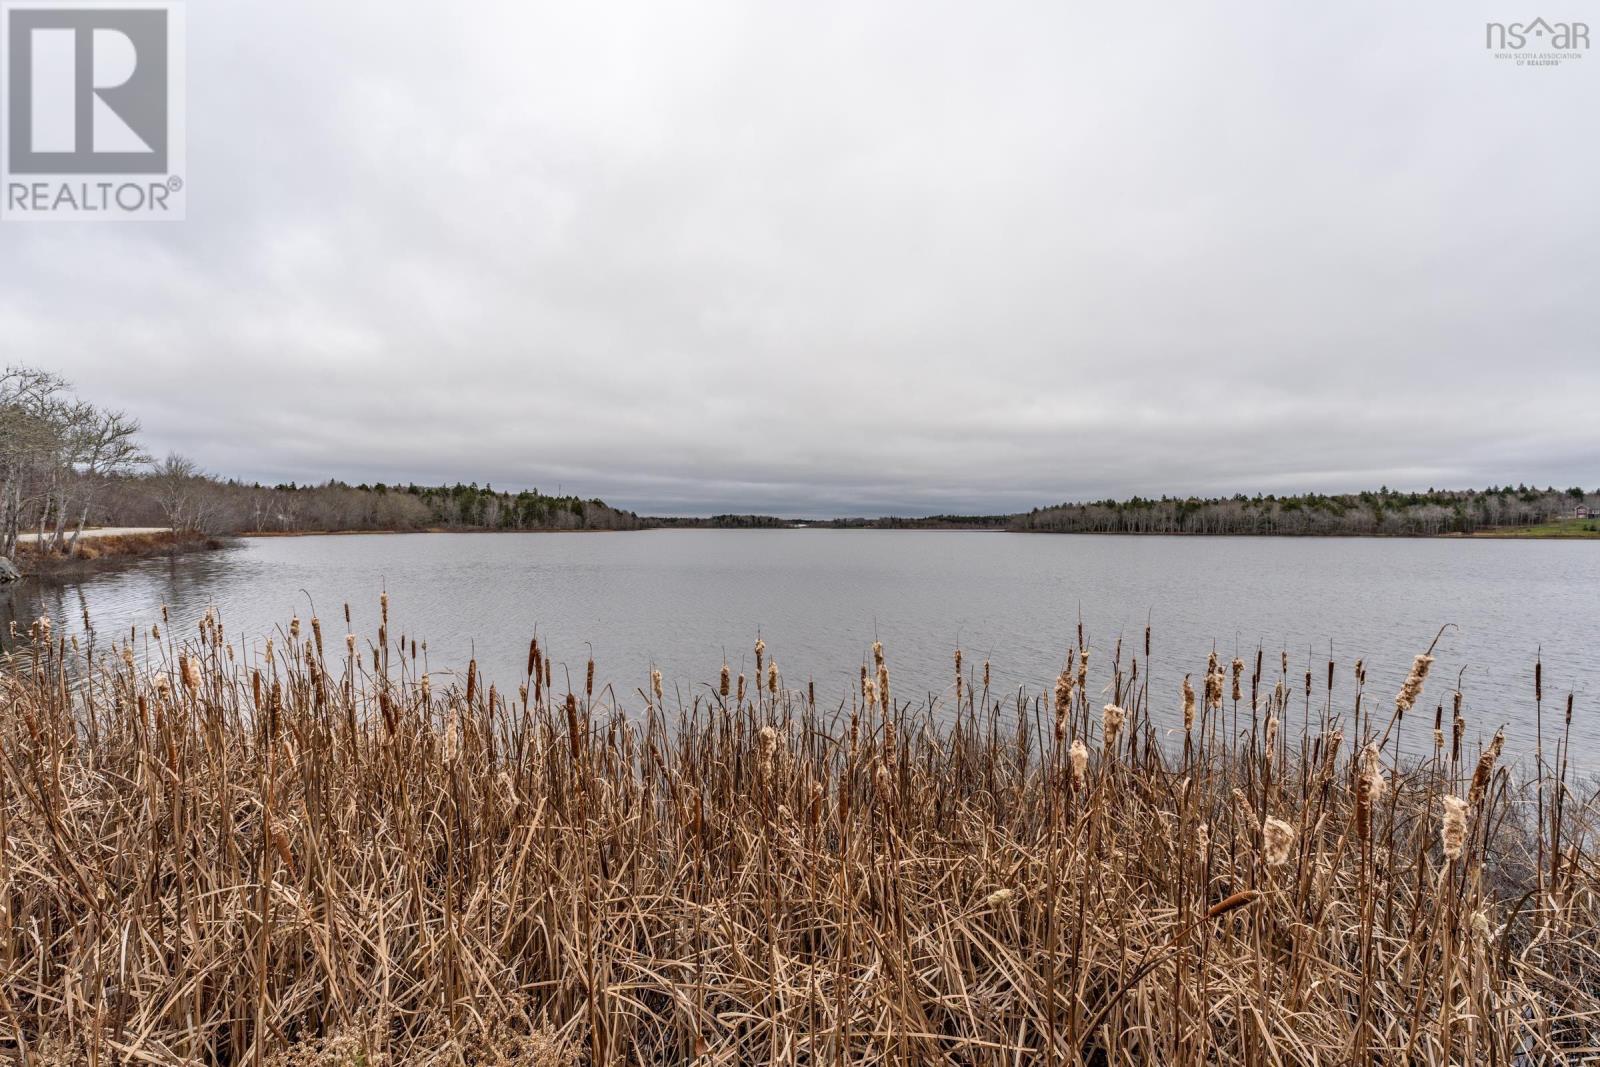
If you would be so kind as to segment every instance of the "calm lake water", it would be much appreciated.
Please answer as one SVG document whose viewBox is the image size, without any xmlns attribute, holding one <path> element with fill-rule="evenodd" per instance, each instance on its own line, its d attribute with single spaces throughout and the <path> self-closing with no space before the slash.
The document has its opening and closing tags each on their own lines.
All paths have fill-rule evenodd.
<svg viewBox="0 0 1600 1067">
<path fill-rule="evenodd" d="M 474 654 L 490 679 L 514 689 L 534 630 L 580 681 L 591 647 L 601 676 L 627 697 L 646 685 L 652 663 L 686 696 L 715 678 L 725 655 L 735 670 L 753 671 L 752 643 L 759 632 L 792 688 L 814 678 L 820 700 L 847 694 L 876 634 L 885 642 L 898 698 L 943 691 L 950 683 L 952 650 L 960 644 L 970 666 L 991 659 L 995 688 L 1050 686 L 1081 617 L 1090 638 L 1094 685 L 1101 686 L 1118 637 L 1138 652 L 1147 620 L 1153 628 L 1152 707 L 1176 720 L 1182 674 L 1202 675 L 1210 648 L 1229 658 L 1266 649 L 1269 674 L 1285 649 L 1296 680 L 1310 662 L 1320 691 L 1330 651 L 1336 662 L 1336 707 L 1349 707 L 1354 660 L 1368 661 L 1370 701 L 1385 709 L 1411 661 L 1450 622 L 1407 748 L 1427 748 L 1434 702 L 1445 698 L 1460 673 L 1472 739 L 1508 722 L 1508 756 L 1532 752 L 1534 658 L 1543 656 L 1547 723 L 1558 723 L 1567 692 L 1576 694 L 1574 763 L 1599 771 L 1600 543 L 1547 541 L 1105 537 L 920 531 L 662 530 L 636 533 L 387 535 L 252 539 L 220 552 L 142 563 L 56 586 L 31 581 L 0 595 L 0 608 L 23 625 L 43 613 L 74 633 L 91 617 L 102 641 L 169 608 L 177 632 L 190 632 L 207 607 L 217 607 L 234 639 L 263 637 L 316 608 L 332 644 L 341 641 L 345 602 L 361 635 L 376 633 L 379 591 L 391 594 L 392 631 L 426 640 L 431 670 L 460 669 Z"/>
</svg>

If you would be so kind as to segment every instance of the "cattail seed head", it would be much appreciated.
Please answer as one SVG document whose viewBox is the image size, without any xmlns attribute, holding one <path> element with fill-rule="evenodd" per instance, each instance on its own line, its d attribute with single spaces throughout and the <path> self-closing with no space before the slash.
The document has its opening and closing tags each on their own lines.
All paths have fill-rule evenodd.
<svg viewBox="0 0 1600 1067">
<path fill-rule="evenodd" d="M 1401 715 L 1411 710 L 1420 696 L 1428 673 L 1434 659 L 1431 655 L 1422 654 L 1415 657 L 1411 669 L 1396 696 L 1396 712 Z"/>
<path fill-rule="evenodd" d="M 1263 838 L 1265 858 L 1268 866 L 1283 866 L 1288 860 L 1296 834 L 1294 827 L 1285 821 L 1270 817 L 1265 820 L 1263 828 Z"/>
<path fill-rule="evenodd" d="M 721 696 L 725 699 L 729 696 L 731 685 L 731 669 L 725 661 L 721 668 L 719 692 Z"/>
<path fill-rule="evenodd" d="M 774 756 L 778 741 L 778 732 L 771 724 L 760 729 L 758 737 L 760 764 L 764 775 L 771 777 L 774 765 Z"/>
<path fill-rule="evenodd" d="M 1373 803 L 1380 801 L 1387 789 L 1387 783 L 1382 770 L 1380 753 L 1375 743 L 1369 742 L 1362 752 L 1361 761 L 1361 773 L 1368 783 L 1369 796 Z"/>
<path fill-rule="evenodd" d="M 1009 906 L 1015 897 L 1015 891 L 1009 888 L 1000 888 L 987 895 L 984 903 L 991 908 L 1001 908 Z"/>
<path fill-rule="evenodd" d="M 1105 746 L 1109 749 L 1114 747 L 1119 733 L 1126 719 L 1126 710 L 1114 704 L 1106 704 L 1103 710 L 1103 730 Z"/>
<path fill-rule="evenodd" d="M 1441 829 L 1441 838 L 1443 853 L 1446 858 L 1453 859 L 1459 858 L 1462 853 L 1466 835 L 1466 816 L 1469 806 L 1467 802 L 1454 795 L 1444 795 L 1443 800 L 1443 815 Z"/>
<path fill-rule="evenodd" d="M 1069 670 L 1064 669 L 1060 674 L 1056 682 L 1054 691 L 1056 719 L 1058 731 L 1064 720 L 1070 712 L 1073 688 L 1073 679 Z"/>
<path fill-rule="evenodd" d="M 451 708 L 447 715 L 442 747 L 442 759 L 446 766 L 454 765 L 459 756 L 460 743 L 458 714 L 455 708 Z"/>
<path fill-rule="evenodd" d="M 1469 805 L 1477 809 L 1485 797 L 1496 763 L 1504 744 L 1503 729 L 1497 731 L 1493 738 L 1482 754 L 1475 770 L 1469 792 Z"/>
<path fill-rule="evenodd" d="M 1075 739 L 1070 746 L 1069 755 L 1072 777 L 1074 784 L 1081 787 L 1086 781 L 1088 761 L 1088 752 L 1087 748 L 1081 739 Z"/>
</svg>

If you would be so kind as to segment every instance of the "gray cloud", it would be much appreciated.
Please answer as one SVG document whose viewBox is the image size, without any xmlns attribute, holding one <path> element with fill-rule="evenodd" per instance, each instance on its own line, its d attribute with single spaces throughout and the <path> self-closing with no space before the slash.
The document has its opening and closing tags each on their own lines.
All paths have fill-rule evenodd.
<svg viewBox="0 0 1600 1067">
<path fill-rule="evenodd" d="M 89 396 L 139 413 L 153 447 L 186 451 L 214 470 L 262 480 L 468 480 L 574 490 L 645 511 L 759 510 L 803 514 L 1006 510 L 1105 494 L 1452 486 L 1512 480 L 1600 484 L 1598 245 L 1595 58 L 1549 70 L 1519 69 L 1484 54 L 1483 21 L 1532 15 L 1498 5 L 1360 3 L 1316 10 L 1275 5 L 835 4 L 423 4 L 247 0 L 189 11 L 189 221 L 178 226 L 0 226 L 0 330 L 9 360 L 58 368 Z"/>
</svg>

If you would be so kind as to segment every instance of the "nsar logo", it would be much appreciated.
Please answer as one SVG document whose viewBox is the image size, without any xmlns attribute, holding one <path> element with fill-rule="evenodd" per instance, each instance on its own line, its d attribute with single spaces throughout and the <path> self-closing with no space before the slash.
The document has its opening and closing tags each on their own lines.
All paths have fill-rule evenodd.
<svg viewBox="0 0 1600 1067">
<path fill-rule="evenodd" d="M 1495 53 L 1494 58 L 1513 61 L 1518 66 L 1550 67 L 1581 59 L 1590 46 L 1590 28 L 1585 22 L 1550 21 L 1540 17 L 1527 22 L 1486 23 L 1485 49 Z"/>
</svg>

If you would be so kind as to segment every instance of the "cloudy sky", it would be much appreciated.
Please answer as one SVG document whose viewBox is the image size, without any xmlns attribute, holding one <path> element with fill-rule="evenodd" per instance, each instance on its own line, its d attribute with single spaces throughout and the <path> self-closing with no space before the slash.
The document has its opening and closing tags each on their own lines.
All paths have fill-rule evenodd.
<svg viewBox="0 0 1600 1067">
<path fill-rule="evenodd" d="M 575 491 L 655 514 L 741 510 L 813 515 L 993 511 L 1109 494 L 1459 486 L 1511 481 L 1600 486 L 1600 150 L 1594 136 L 1600 53 L 1554 69 L 1519 68 L 1484 51 L 1484 23 L 1542 13 L 1510 3 L 900 3 L 712 4 L 235 0 L 189 5 L 188 221 L 174 225 L 0 225 L 0 332 L 6 360 L 60 370 L 89 398 L 135 412 L 153 450 L 179 449 L 215 472 L 265 480 L 458 480 Z"/>
</svg>

